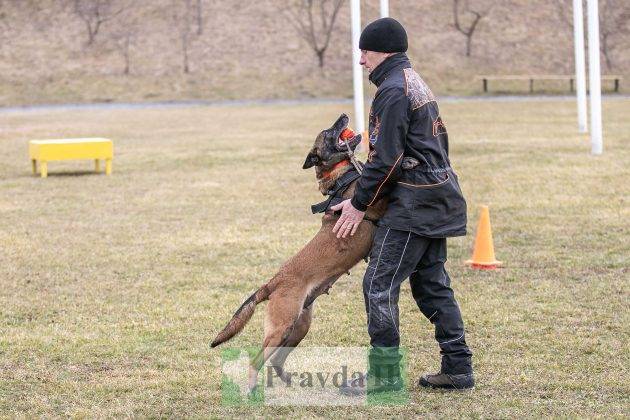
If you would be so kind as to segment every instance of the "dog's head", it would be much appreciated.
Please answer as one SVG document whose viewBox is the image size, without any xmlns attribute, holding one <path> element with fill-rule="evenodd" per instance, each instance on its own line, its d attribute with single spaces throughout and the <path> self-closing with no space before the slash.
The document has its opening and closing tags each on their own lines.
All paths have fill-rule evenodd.
<svg viewBox="0 0 630 420">
<path fill-rule="evenodd" d="M 352 151 L 361 141 L 361 134 L 354 135 L 346 139 L 349 118 L 346 114 L 342 114 L 331 127 L 320 132 L 316 138 L 313 147 L 309 152 L 303 165 L 303 169 L 315 167 L 317 179 L 320 181 L 320 189 L 322 189 L 322 182 L 326 181 L 326 174 L 330 173 L 336 165 L 349 159 L 348 150 L 348 146 Z"/>
</svg>

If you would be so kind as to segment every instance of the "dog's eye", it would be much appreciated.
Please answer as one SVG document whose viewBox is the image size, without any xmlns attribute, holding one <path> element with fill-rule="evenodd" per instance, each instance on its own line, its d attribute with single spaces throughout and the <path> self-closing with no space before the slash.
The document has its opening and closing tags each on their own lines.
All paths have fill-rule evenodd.
<svg viewBox="0 0 630 420">
<path fill-rule="evenodd" d="M 322 160 L 319 155 L 312 153 L 313 154 L 309 154 L 309 162 L 312 164 L 310 165 L 316 166 L 320 165 L 322 162 Z"/>
</svg>

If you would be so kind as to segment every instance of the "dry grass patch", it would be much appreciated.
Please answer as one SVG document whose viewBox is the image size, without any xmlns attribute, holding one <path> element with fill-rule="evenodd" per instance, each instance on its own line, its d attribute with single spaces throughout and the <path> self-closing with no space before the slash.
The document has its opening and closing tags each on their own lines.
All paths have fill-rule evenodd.
<svg viewBox="0 0 630 420">
<path fill-rule="evenodd" d="M 312 173 L 299 168 L 315 134 L 348 108 L 342 105 L 305 105 L 301 106 L 193 107 L 174 110 L 153 109 L 0 114 L 0 249 L 0 411 L 3 415 L 138 416 L 177 416 L 272 415 L 331 416 L 348 415 L 345 409 L 327 408 L 240 409 L 220 407 L 219 352 L 209 350 L 209 342 L 243 300 L 318 230 L 319 218 L 309 214 L 309 205 L 320 200 Z M 590 157 L 587 137 L 576 134 L 574 102 L 468 102 L 441 106 L 451 137 L 451 156 L 469 204 L 472 234 L 479 204 L 490 204 L 498 257 L 507 263 L 504 269 L 491 273 L 470 271 L 462 265 L 471 252 L 472 236 L 450 240 L 449 267 L 465 320 L 477 374 L 478 389 L 466 394 L 413 392 L 409 406 L 357 409 L 352 415 L 513 417 L 520 416 L 628 416 L 628 285 L 630 140 L 630 101 L 605 101 L 605 155 Z M 313 326 L 304 346 L 360 346 L 368 343 L 360 285 L 363 263 L 317 302 Z M 115 140 L 114 176 L 90 175 L 91 162 L 50 163 L 48 180 L 32 177 L 26 153 L 27 139 L 64 136 L 104 136 Z M 438 367 L 438 353 L 430 326 L 417 310 L 406 283 L 400 296 L 402 344 L 409 349 L 411 377 Z M 263 310 L 259 310 L 245 332 L 231 343 L 246 346 L 260 343 Z"/>
</svg>

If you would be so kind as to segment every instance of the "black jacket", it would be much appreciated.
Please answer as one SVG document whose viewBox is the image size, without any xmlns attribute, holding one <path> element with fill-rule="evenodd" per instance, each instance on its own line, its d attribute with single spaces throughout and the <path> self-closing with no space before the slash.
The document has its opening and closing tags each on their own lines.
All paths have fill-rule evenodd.
<svg viewBox="0 0 630 420">
<path fill-rule="evenodd" d="M 412 67 L 405 53 L 399 53 L 388 58 L 370 74 L 370 80 L 378 87 L 373 100 L 369 120 L 369 135 L 370 151 L 363 173 L 357 184 L 352 204 L 355 208 L 364 211 L 384 195 L 388 198 L 388 209 L 380 224 L 396 229 L 410 231 L 422 236 L 433 237 L 461 236 L 466 234 L 466 203 L 448 157 L 448 136 L 433 93 Z"/>
</svg>

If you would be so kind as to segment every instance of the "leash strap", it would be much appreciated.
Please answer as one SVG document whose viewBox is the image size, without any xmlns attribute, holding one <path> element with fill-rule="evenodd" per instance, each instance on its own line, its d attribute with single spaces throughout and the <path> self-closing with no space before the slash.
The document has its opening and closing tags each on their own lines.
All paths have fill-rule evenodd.
<svg viewBox="0 0 630 420">
<path fill-rule="evenodd" d="M 359 175 L 361 175 L 363 171 L 363 167 L 361 163 L 356 159 L 354 152 L 350 147 L 348 142 L 346 141 L 343 143 L 345 144 L 348 151 L 347 153 L 349 158 Z"/>
</svg>

